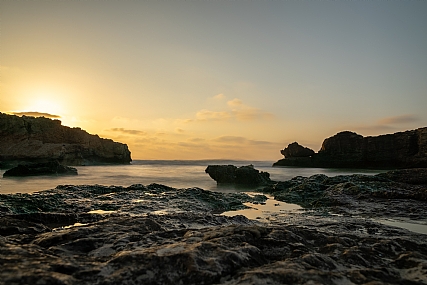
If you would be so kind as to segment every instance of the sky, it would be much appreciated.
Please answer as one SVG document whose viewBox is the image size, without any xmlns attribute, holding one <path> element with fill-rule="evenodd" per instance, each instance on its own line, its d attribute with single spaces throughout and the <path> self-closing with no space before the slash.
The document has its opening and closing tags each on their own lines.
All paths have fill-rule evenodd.
<svg viewBox="0 0 427 285">
<path fill-rule="evenodd" d="M 427 1 L 314 1 L 193 1 L 128 1 L 104 0 L 22 1 L 0 0 L 0 113 L 51 117 L 61 120 L 63 125 L 82 128 L 90 133 L 128 144 L 134 159 L 218 159 L 275 160 L 283 158 L 279 151 L 295 141 L 318 152 L 324 139 L 346 129 L 367 136 L 398 132 L 427 126 Z"/>
</svg>

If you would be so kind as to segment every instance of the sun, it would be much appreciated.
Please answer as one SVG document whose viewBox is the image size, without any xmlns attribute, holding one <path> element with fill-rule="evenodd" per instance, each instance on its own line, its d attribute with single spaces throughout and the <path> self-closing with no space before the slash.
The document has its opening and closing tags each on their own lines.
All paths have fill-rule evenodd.
<svg viewBox="0 0 427 285">
<path fill-rule="evenodd" d="M 36 99 L 34 103 L 31 105 L 31 109 L 34 111 L 38 112 L 47 113 L 54 115 L 60 115 L 62 112 L 62 107 L 58 102 L 50 100 L 51 99 L 46 99 L 40 98 L 42 99 Z"/>
<path fill-rule="evenodd" d="M 64 110 L 62 102 L 60 97 L 56 94 L 52 92 L 44 91 L 39 91 L 37 92 L 31 92 L 28 96 L 25 104 L 22 109 L 18 112 L 23 114 L 26 113 L 33 113 L 29 115 L 36 115 L 40 112 L 40 116 L 44 115 L 46 116 L 51 115 L 54 117 L 60 117 L 64 115 Z"/>
</svg>

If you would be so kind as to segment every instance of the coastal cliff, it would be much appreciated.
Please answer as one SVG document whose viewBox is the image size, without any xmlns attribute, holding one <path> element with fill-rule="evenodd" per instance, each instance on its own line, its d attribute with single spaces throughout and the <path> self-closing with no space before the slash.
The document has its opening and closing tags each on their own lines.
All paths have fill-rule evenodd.
<svg viewBox="0 0 427 285">
<path fill-rule="evenodd" d="M 331 137 L 324 140 L 320 150 L 316 153 L 305 156 L 286 156 L 289 152 L 288 148 L 293 148 L 295 143 L 290 145 L 280 152 L 286 157 L 273 164 L 273 166 L 291 166 L 314 167 L 349 168 L 406 168 L 427 167 L 427 126 L 419 129 L 377 136 L 372 136 L 364 137 L 356 133 L 348 131 L 341 132 Z"/>
<path fill-rule="evenodd" d="M 101 138 L 97 135 L 92 135 L 79 128 L 72 128 L 61 125 L 61 121 L 48 119 L 43 117 L 38 118 L 26 116 L 22 117 L 0 113 L 0 163 L 3 167 L 16 165 L 21 162 L 43 162 L 51 160 L 56 160 L 62 164 L 67 165 L 113 164 L 127 164 L 131 162 L 131 156 L 127 145 L 108 139 Z"/>
</svg>

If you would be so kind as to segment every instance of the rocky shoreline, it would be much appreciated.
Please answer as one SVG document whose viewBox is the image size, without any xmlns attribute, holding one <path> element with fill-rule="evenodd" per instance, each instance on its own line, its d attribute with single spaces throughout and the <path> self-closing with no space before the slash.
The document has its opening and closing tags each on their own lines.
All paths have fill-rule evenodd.
<svg viewBox="0 0 427 285">
<path fill-rule="evenodd" d="M 0 195 L 0 258 L 2 265 L 0 284 L 427 284 L 427 235 L 378 223 L 372 218 L 391 218 L 427 226 L 427 197 L 426 168 L 390 172 L 374 176 L 362 175 L 296 177 L 288 181 L 272 182 L 258 189 L 256 194 L 211 192 L 199 188 L 177 189 L 158 184 L 129 186 L 73 185 L 60 185 L 54 189 L 28 194 L 16 194 Z M 266 194 L 274 196 L 276 200 L 300 204 L 304 210 L 276 214 L 267 219 L 250 220 L 243 216 L 228 217 L 220 214 L 226 211 L 244 209 L 254 203 L 262 203 L 267 199 Z"/>
<path fill-rule="evenodd" d="M 61 125 L 61 121 L 42 117 L 20 116 L 4 114 L 0 112 L 0 169 L 8 169 L 17 166 L 18 164 L 39 163 L 45 163 L 54 160 L 64 165 L 70 166 L 83 165 L 112 164 L 128 164 L 132 161 L 130 152 L 127 145 L 108 139 L 101 138 L 97 135 L 90 134 L 79 128 L 72 128 Z"/>
<path fill-rule="evenodd" d="M 361 168 L 384 169 L 423 168 L 427 167 L 427 127 L 419 128 L 418 129 L 377 136 L 372 136 L 364 137 L 356 133 L 348 131 L 344 131 L 337 134 L 324 140 L 320 150 L 316 153 L 312 150 L 302 146 L 295 142 L 288 145 L 281 153 L 284 157 L 273 164 L 273 166 L 289 166 L 331 168 Z"/>
</svg>

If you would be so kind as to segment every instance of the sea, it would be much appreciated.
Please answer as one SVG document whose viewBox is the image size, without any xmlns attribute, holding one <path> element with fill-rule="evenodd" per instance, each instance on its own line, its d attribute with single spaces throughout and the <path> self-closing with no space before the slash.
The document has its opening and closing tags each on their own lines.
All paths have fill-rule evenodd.
<svg viewBox="0 0 427 285">
<path fill-rule="evenodd" d="M 250 191 L 255 189 L 234 186 L 232 185 L 220 186 L 204 171 L 208 165 L 229 165 L 242 166 L 251 164 L 258 170 L 270 173 L 270 178 L 275 181 L 285 181 L 297 176 L 301 176 L 308 177 L 315 174 L 324 174 L 328 176 L 355 174 L 361 174 L 374 175 L 383 171 L 378 170 L 356 169 L 310 168 L 286 167 L 272 167 L 273 161 L 253 161 L 231 160 L 134 160 L 130 165 L 108 165 L 86 166 L 77 166 L 78 175 L 68 176 L 59 175 L 53 176 L 11 177 L 3 177 L 4 169 L 0 171 L 0 194 L 25 193 L 31 193 L 44 190 L 52 189 L 59 185 L 80 185 L 129 186 L 133 184 L 139 184 L 148 185 L 154 183 L 161 184 L 176 188 L 187 188 L 196 187 L 211 191 L 226 192 Z"/>
<path fill-rule="evenodd" d="M 315 174 L 323 174 L 330 176 L 358 174 L 373 175 L 387 171 L 385 170 L 354 169 L 314 168 L 286 167 L 272 167 L 273 161 L 216 160 L 134 160 L 130 165 L 113 165 L 77 166 L 78 175 L 66 176 L 59 175 L 55 176 L 9 177 L 3 177 L 4 169 L 0 169 L 0 194 L 31 193 L 52 189 L 59 185 L 78 185 L 129 186 L 135 184 L 148 185 L 154 183 L 161 184 L 176 188 L 189 188 L 196 187 L 207 190 L 226 193 L 243 192 L 254 195 L 256 188 L 244 187 L 239 187 L 231 185 L 219 185 L 204 171 L 208 165 L 233 165 L 237 166 L 252 165 L 258 170 L 270 173 L 270 178 L 275 181 L 285 181 L 297 176 L 308 177 Z M 244 215 L 252 220 L 280 213 L 297 211 L 302 208 L 298 205 L 276 201 L 269 195 L 265 205 L 248 205 L 250 209 L 222 213 L 230 217 L 237 214 Z M 392 226 L 404 228 L 419 233 L 427 234 L 427 225 L 423 225 L 391 220 L 382 220 L 372 219 L 378 222 Z"/>
</svg>

